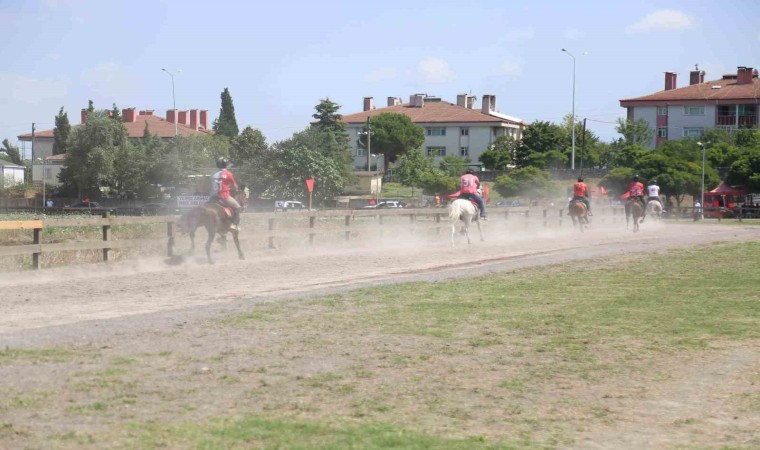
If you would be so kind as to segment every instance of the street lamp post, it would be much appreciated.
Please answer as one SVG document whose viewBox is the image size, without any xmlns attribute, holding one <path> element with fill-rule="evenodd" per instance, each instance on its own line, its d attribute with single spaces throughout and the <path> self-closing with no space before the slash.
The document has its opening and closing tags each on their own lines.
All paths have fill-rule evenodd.
<svg viewBox="0 0 760 450">
<path fill-rule="evenodd" d="M 175 130 L 175 139 L 178 135 L 178 124 L 177 126 L 178 120 L 176 106 L 175 88 L 174 79 L 174 75 L 170 72 L 164 68 L 160 69 L 165 72 L 171 77 L 172 85 L 173 107 L 175 116 L 174 120 Z"/>
<path fill-rule="evenodd" d="M 42 208 L 44 212 L 47 204 L 46 201 L 46 185 L 45 187 L 46 181 L 46 159 L 42 158 L 38 158 L 36 159 L 42 163 L 42 177 L 43 197 Z"/>
<path fill-rule="evenodd" d="M 701 201 L 700 218 L 704 220 L 704 214 L 705 206 L 704 202 L 705 182 L 705 144 L 701 142 L 696 143 L 701 147 L 702 153 L 702 163 L 701 186 Z"/>
<path fill-rule="evenodd" d="M 572 131 L 571 129 L 572 137 L 572 145 L 571 166 L 571 170 L 575 171 L 575 116 L 574 112 L 575 108 L 575 90 L 576 58 L 569 51 L 564 48 L 560 49 L 567 54 L 572 58 L 573 62 L 573 77 L 572 100 Z"/>
</svg>

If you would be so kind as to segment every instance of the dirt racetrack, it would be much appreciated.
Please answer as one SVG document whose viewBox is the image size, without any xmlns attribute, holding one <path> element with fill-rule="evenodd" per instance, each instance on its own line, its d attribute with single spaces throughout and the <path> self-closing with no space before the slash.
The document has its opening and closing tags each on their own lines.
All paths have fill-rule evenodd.
<svg viewBox="0 0 760 450">
<path fill-rule="evenodd" d="M 372 241 L 341 243 L 337 245 L 248 252 L 248 260 L 238 261 L 233 249 L 216 254 L 217 264 L 210 267 L 199 254 L 175 267 L 160 258 L 1 275 L 0 284 L 4 299 L 0 304 L 0 345 L 45 344 L 71 338 L 76 340 L 106 332 L 127 332 L 134 327 L 159 326 L 206 315 L 238 310 L 255 301 L 274 301 L 279 298 L 307 296 L 380 283 L 394 283 L 415 280 L 434 280 L 636 252 L 650 252 L 720 241 L 760 240 L 760 227 L 754 225 L 703 223 L 645 223 L 638 234 L 626 230 L 620 225 L 595 226 L 583 235 L 568 227 L 562 230 L 539 229 L 504 233 L 498 220 L 486 223 L 486 242 L 475 242 L 469 246 L 461 240 L 452 248 L 444 235 L 424 240 L 399 232 L 385 238 Z"/>
</svg>

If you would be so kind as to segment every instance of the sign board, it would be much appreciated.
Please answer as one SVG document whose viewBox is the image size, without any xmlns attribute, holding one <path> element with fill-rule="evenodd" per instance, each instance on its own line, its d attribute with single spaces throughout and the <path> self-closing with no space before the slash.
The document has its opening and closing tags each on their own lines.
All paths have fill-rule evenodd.
<svg viewBox="0 0 760 450">
<path fill-rule="evenodd" d="M 194 196 L 177 196 L 177 208 L 192 208 L 203 204 L 209 201 L 210 196 Z"/>
<path fill-rule="evenodd" d="M 315 180 L 311 178 L 305 180 L 308 192 L 313 192 L 314 180 L 315 182 Z"/>
</svg>

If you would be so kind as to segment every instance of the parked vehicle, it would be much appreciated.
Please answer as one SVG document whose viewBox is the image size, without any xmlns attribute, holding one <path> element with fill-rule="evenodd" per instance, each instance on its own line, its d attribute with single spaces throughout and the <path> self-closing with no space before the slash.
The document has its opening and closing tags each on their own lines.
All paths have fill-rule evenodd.
<svg viewBox="0 0 760 450">
<path fill-rule="evenodd" d="M 513 207 L 517 207 L 522 206 L 520 202 L 516 200 L 504 200 L 496 203 L 496 206 Z"/>
<path fill-rule="evenodd" d="M 302 202 L 295 200 L 291 200 L 287 201 L 275 201 L 275 211 L 282 211 L 280 212 L 289 211 L 304 211 L 308 209 Z"/>
<path fill-rule="evenodd" d="M 84 202 L 79 202 L 72 205 L 63 206 L 62 211 L 65 213 L 80 213 L 101 214 L 107 212 L 114 213 L 115 209 L 102 206 L 99 202 L 87 201 L 82 201 Z"/>
<path fill-rule="evenodd" d="M 399 201 L 382 201 L 384 202 L 379 202 L 376 206 L 377 209 L 392 208 L 402 208 L 406 207 L 406 203 Z"/>
</svg>

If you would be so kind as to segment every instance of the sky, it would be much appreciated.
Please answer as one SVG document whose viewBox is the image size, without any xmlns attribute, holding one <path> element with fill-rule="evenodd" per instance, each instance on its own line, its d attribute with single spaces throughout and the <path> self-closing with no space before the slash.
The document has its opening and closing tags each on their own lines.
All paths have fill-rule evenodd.
<svg viewBox="0 0 760 450">
<path fill-rule="evenodd" d="M 79 123 L 79 112 L 92 99 L 97 108 L 110 109 L 115 102 L 121 108 L 154 109 L 162 118 L 172 106 L 172 79 L 162 68 L 173 73 L 177 109 L 208 109 L 211 121 L 218 116 L 222 89 L 230 88 L 239 127 L 251 126 L 260 129 L 271 144 L 307 127 L 318 102 L 326 97 L 341 105 L 340 114 L 361 112 L 363 96 L 373 96 L 377 107 L 385 106 L 389 95 L 408 101 L 411 94 L 424 92 L 455 104 L 458 93 L 496 95 L 497 111 L 531 122 L 537 120 L 559 121 L 573 109 L 573 85 L 577 120 L 588 119 L 588 127 L 607 142 L 616 137 L 613 121 L 626 115 L 618 100 L 663 90 L 665 71 L 678 72 L 678 87 L 688 85 L 689 72 L 697 63 L 709 81 L 736 71 L 737 66 L 760 67 L 760 2 L 753 0 L 727 0 L 722 2 L 674 1 L 648 1 L 534 0 L 529 2 L 385 0 L 380 1 L 204 1 L 0 0 L 0 137 L 15 143 L 17 135 L 30 132 L 33 121 L 39 130 L 53 129 L 55 116 L 63 106 L 72 124 Z"/>
</svg>

